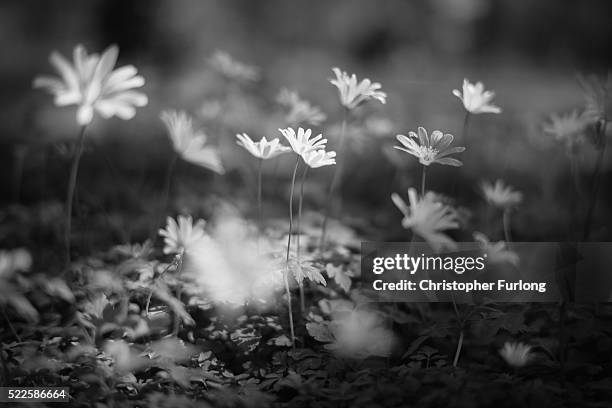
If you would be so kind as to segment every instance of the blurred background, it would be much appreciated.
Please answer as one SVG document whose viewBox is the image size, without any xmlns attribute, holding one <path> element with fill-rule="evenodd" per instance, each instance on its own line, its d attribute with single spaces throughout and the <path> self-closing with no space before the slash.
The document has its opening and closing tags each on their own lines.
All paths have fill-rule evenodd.
<svg viewBox="0 0 612 408">
<path fill-rule="evenodd" d="M 475 115 L 470 124 L 470 152 L 461 171 L 443 165 L 431 168 L 428 188 L 455 196 L 457 205 L 471 209 L 471 220 L 485 207 L 478 188 L 480 181 L 502 178 L 526 195 L 514 219 L 515 240 L 563 240 L 566 234 L 569 168 L 566 151 L 541 130 L 551 113 L 565 113 L 583 106 L 583 95 L 575 76 L 579 73 L 603 73 L 612 63 L 612 3 L 606 0 L 572 1 L 458 0 L 408 1 L 334 0 L 286 1 L 214 0 L 62 1 L 4 0 L 0 5 L 0 89 L 0 200 L 4 206 L 0 243 L 5 246 L 44 244 L 58 231 L 70 160 L 65 147 L 76 139 L 78 131 L 73 108 L 57 108 L 48 94 L 31 88 L 36 74 L 55 74 L 47 59 L 53 49 L 70 58 L 75 45 L 82 42 L 90 52 L 99 52 L 114 42 L 120 46 L 119 65 L 134 64 L 145 78 L 149 104 L 130 121 L 96 119 L 88 131 L 87 148 L 80 171 L 76 213 L 81 227 L 99 232 L 81 237 L 88 245 L 144 240 L 150 231 L 172 149 L 159 115 L 164 108 L 182 109 L 192 114 L 221 152 L 227 174 L 222 177 L 182 162 L 173 179 L 171 213 L 189 212 L 206 218 L 219 202 L 230 201 L 250 217 L 253 213 L 255 161 L 235 143 L 235 133 L 246 132 L 254 138 L 281 136 L 277 129 L 285 126 L 283 111 L 275 99 L 283 86 L 293 90 L 325 112 L 328 119 L 315 128 L 336 144 L 341 112 L 336 90 L 329 82 L 334 66 L 380 83 L 389 96 L 386 105 L 369 103 L 351 117 L 343 194 L 346 222 L 370 239 L 401 240 L 407 237 L 389 195 L 417 185 L 421 172 L 415 159 L 392 149 L 395 135 L 422 126 L 460 135 L 465 112 L 460 101 L 450 93 L 467 78 L 497 92 L 495 101 L 503 110 L 501 115 Z M 264 193 L 268 215 L 285 216 L 292 159 L 282 158 L 265 166 Z M 227 51 L 236 60 L 259 67 L 260 81 L 242 86 L 231 85 L 209 66 L 210 56 L 217 50 Z M 595 215 L 594 240 L 610 240 L 610 190 L 602 187 Z M 321 209 L 330 175 L 329 170 L 313 172 L 307 187 L 306 209 Z M 586 149 L 581 160 L 581 177 L 589 181 L 596 152 Z M 610 183 L 610 155 L 604 161 L 604 187 Z M 500 240 L 500 227 L 489 232 Z"/>
</svg>

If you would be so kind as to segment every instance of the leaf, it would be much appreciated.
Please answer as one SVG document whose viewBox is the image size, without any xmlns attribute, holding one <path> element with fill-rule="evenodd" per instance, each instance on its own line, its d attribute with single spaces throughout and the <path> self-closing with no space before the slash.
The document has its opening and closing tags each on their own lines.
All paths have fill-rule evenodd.
<svg viewBox="0 0 612 408">
<path fill-rule="evenodd" d="M 330 263 L 326 264 L 326 271 L 327 275 L 331 278 L 347 293 L 349 292 L 352 282 L 349 276 L 345 273 L 342 265 L 338 266 L 337 267 Z"/>
<path fill-rule="evenodd" d="M 431 336 L 425 335 L 421 336 L 414 340 L 413 341 L 410 345 L 407 351 L 402 355 L 401 359 L 404 359 L 412 355 L 421 345 L 423 343 Z"/>
<path fill-rule="evenodd" d="M 191 316 L 186 310 L 182 302 L 177 299 L 177 298 L 170 294 L 169 288 L 164 284 L 158 280 L 155 283 L 152 289 L 153 291 L 153 295 L 170 307 L 170 308 L 182 321 L 186 325 L 191 326 L 195 325 L 195 321 Z"/>
<path fill-rule="evenodd" d="M 325 342 L 325 343 L 334 341 L 333 335 L 329 328 L 329 322 L 323 322 L 319 323 L 311 322 L 306 324 L 306 327 L 309 334 L 311 336 L 316 340 L 321 342 Z"/>
</svg>

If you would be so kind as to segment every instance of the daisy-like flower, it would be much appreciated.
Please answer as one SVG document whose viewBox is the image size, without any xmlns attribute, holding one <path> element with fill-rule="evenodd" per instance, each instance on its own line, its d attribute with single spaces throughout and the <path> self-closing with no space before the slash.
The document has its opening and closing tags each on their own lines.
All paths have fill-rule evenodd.
<svg viewBox="0 0 612 408">
<path fill-rule="evenodd" d="M 297 92 L 282 88 L 277 98 L 278 103 L 288 109 L 285 119 L 289 125 L 295 125 L 306 124 L 314 126 L 318 126 L 326 119 L 326 115 L 317 107 L 300 97 Z"/>
<path fill-rule="evenodd" d="M 518 205 L 522 202 L 523 196 L 521 192 L 515 190 L 510 186 L 505 184 L 502 180 L 498 179 L 495 183 L 491 183 L 484 181 L 481 184 L 481 189 L 486 200 L 486 201 L 495 206 L 506 209 Z"/>
<path fill-rule="evenodd" d="M 483 82 L 478 82 L 475 84 L 470 83 L 467 79 L 464 79 L 463 84 L 463 93 L 457 89 L 455 89 L 451 92 L 462 101 L 465 108 L 468 112 L 473 114 L 488 113 L 501 113 L 501 109 L 497 106 L 491 103 L 493 98 L 495 97 L 495 92 L 491 91 L 485 91 Z"/>
<path fill-rule="evenodd" d="M 507 248 L 507 244 L 503 241 L 495 242 L 491 242 L 485 234 L 478 232 L 474 232 L 473 236 L 476 241 L 479 242 L 482 249 L 487 255 L 488 261 L 494 263 L 508 263 L 516 267 L 518 267 L 520 259 L 517 253 Z"/>
<path fill-rule="evenodd" d="M 125 120 L 135 117 L 135 107 L 142 107 L 148 104 L 147 95 L 132 89 L 142 87 L 145 83 L 144 77 L 137 75 L 137 69 L 130 64 L 114 70 L 119 50 L 117 46 L 113 45 L 107 48 L 102 54 L 88 54 L 83 45 L 77 45 L 73 52 L 73 60 L 72 64 L 57 52 L 51 52 L 50 61 L 61 77 L 38 76 L 33 83 L 34 88 L 43 88 L 53 94 L 57 106 L 77 105 L 77 123 L 81 126 L 85 126 L 92 122 L 95 111 L 104 118 L 115 116 Z"/>
<path fill-rule="evenodd" d="M 241 82 L 252 82 L 258 80 L 259 76 L 258 69 L 253 66 L 245 64 L 234 59 L 228 53 L 218 50 L 210 57 L 209 62 L 212 68 L 225 77 L 230 80 L 233 80 Z"/>
<path fill-rule="evenodd" d="M 463 152 L 466 147 L 449 147 L 454 138 L 452 134 L 444 134 L 438 130 L 434 130 L 429 137 L 425 128 L 419 126 L 418 133 L 410 131 L 409 137 L 400 134 L 396 136 L 397 140 L 404 146 L 394 146 L 395 148 L 406 152 L 418 158 L 420 163 L 425 166 L 428 166 L 435 163 L 444 165 L 457 166 L 461 166 L 463 163 L 457 159 L 446 157 L 452 154 Z"/>
<path fill-rule="evenodd" d="M 528 345 L 521 342 L 505 342 L 503 348 L 499 350 L 501 357 L 511 366 L 517 368 L 525 366 L 531 359 L 532 355 L 531 351 L 532 347 Z"/>
<path fill-rule="evenodd" d="M 580 114 L 575 110 L 569 113 L 560 115 L 556 114 L 552 114 L 550 117 L 550 122 L 545 125 L 543 131 L 555 137 L 556 140 L 563 143 L 569 148 L 571 148 L 584 142 L 585 138 L 586 129 L 590 121 L 593 120 L 593 117 Z"/>
<path fill-rule="evenodd" d="M 413 188 L 408 189 L 409 205 L 396 193 L 392 194 L 391 199 L 404 216 L 402 223 L 403 227 L 409 229 L 427 241 L 436 252 L 445 249 L 453 250 L 457 248 L 456 242 L 442 232 L 449 229 L 455 229 L 460 226 L 455 213 L 450 207 L 446 206 L 439 202 L 435 201 L 435 195 L 429 192 L 422 198 L 418 198 L 417 191 Z"/>
<path fill-rule="evenodd" d="M 165 124 L 172 143 L 175 150 L 184 160 L 199 166 L 207 168 L 219 174 L 224 174 L 224 170 L 216 148 L 206 146 L 207 136 L 201 131 L 194 129 L 192 118 L 183 111 L 178 112 L 170 110 L 162 112 L 161 119 Z"/>
<path fill-rule="evenodd" d="M 238 139 L 237 144 L 245 149 L 254 156 L 260 159 L 267 159 L 272 158 L 292 150 L 288 147 L 281 144 L 278 138 L 273 139 L 269 141 L 263 136 L 259 142 L 255 142 L 245 133 L 235 135 Z"/>
<path fill-rule="evenodd" d="M 301 155 L 305 163 L 312 168 L 317 168 L 336 164 L 335 158 L 337 152 L 333 151 L 326 152 L 325 150 L 316 150 L 312 151 L 306 152 Z"/>
<path fill-rule="evenodd" d="M 606 108 L 609 106 L 610 102 L 608 98 L 609 94 L 609 74 L 607 78 L 602 78 L 592 75 L 587 77 L 581 76 L 578 77 L 578 81 L 583 89 L 585 100 L 585 109 L 582 117 L 593 124 L 606 119 L 609 113 Z"/>
<path fill-rule="evenodd" d="M 301 127 L 298 128 L 297 133 L 293 128 L 289 127 L 284 129 L 279 129 L 279 130 L 287 140 L 295 153 L 302 155 L 307 152 L 315 150 L 324 150 L 328 139 L 323 139 L 322 133 L 316 136 L 311 138 L 312 134 L 311 128 L 306 130 Z"/>
<path fill-rule="evenodd" d="M 349 76 L 347 72 L 343 71 L 336 67 L 331 69 L 337 77 L 334 79 L 329 79 L 331 83 L 338 88 L 341 104 L 348 109 L 353 109 L 362 103 L 371 99 L 375 99 L 384 104 L 386 103 L 387 93 L 380 91 L 381 83 L 372 82 L 366 78 L 359 82 L 355 74 Z"/>
<path fill-rule="evenodd" d="M 177 220 L 171 217 L 167 217 L 167 222 L 166 227 L 158 231 L 159 235 L 164 237 L 164 247 L 163 251 L 165 254 L 187 252 L 196 248 L 199 243 L 208 237 L 204 229 L 206 222 L 202 219 L 197 220 L 195 225 L 191 216 L 178 215 Z"/>
</svg>

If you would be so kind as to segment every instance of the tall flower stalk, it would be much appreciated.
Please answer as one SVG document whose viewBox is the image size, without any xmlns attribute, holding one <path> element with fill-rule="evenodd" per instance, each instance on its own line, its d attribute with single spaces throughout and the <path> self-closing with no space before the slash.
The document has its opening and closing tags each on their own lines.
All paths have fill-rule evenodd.
<svg viewBox="0 0 612 408">
<path fill-rule="evenodd" d="M 300 247 L 301 227 L 302 211 L 303 207 L 304 187 L 308 171 L 308 165 L 303 169 L 300 185 L 300 191 L 298 207 L 297 230 L 297 241 L 296 245 L 297 262 L 300 266 Z M 304 292 L 303 281 L 299 281 L 300 307 L 300 311 L 303 313 L 305 309 L 305 299 Z"/>
<path fill-rule="evenodd" d="M 136 112 L 135 108 L 147 105 L 148 99 L 146 95 L 133 89 L 143 87 L 145 81 L 142 76 L 137 75 L 137 70 L 132 64 L 115 69 L 119 50 L 117 46 L 113 45 L 109 47 L 101 54 L 88 54 L 84 46 L 78 45 L 74 48 L 72 63 L 56 52 L 52 52 L 49 59 L 51 64 L 59 72 L 59 77 L 41 76 L 34 79 L 33 84 L 34 88 L 43 88 L 53 95 L 55 105 L 60 106 L 77 105 L 76 121 L 80 129 L 75 151 L 73 155 L 68 185 L 66 208 L 65 236 L 66 260 L 68 264 L 71 258 L 70 249 L 71 226 L 73 199 L 77 181 L 80 161 L 84 146 L 85 132 L 86 127 L 91 123 L 96 113 L 106 119 L 116 116 L 127 121 L 134 117 Z"/>
<path fill-rule="evenodd" d="M 346 72 L 335 67 L 331 69 L 337 77 L 330 79 L 330 83 L 334 85 L 338 90 L 340 102 L 343 108 L 343 112 L 341 128 L 338 147 L 338 153 L 342 158 L 341 162 L 334 170 L 334 172 L 327 196 L 327 202 L 324 211 L 321 235 L 319 245 L 320 251 L 323 251 L 325 243 L 327 225 L 330 209 L 334 200 L 334 193 L 341 184 L 341 179 L 345 154 L 344 141 L 345 137 L 348 113 L 367 101 L 376 100 L 383 104 L 386 103 L 387 94 L 380 90 L 382 84 L 374 82 L 367 78 L 358 81 L 355 74 L 350 75 Z"/>
<path fill-rule="evenodd" d="M 82 125 L 79 132 L 79 136 L 73 154 L 66 199 L 66 206 L 65 233 L 64 237 L 66 260 L 66 264 L 69 264 L 71 259 L 71 238 L 72 216 L 73 203 L 77 180 L 80 161 L 84 147 L 86 125 Z"/>
</svg>

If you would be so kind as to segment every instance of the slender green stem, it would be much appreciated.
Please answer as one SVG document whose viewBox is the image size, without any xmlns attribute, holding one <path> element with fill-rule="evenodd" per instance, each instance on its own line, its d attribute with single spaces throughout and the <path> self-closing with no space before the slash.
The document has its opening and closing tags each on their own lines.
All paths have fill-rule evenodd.
<svg viewBox="0 0 612 408">
<path fill-rule="evenodd" d="M 465 146 L 467 151 L 468 142 L 469 124 L 470 115 L 471 116 L 469 111 L 466 111 L 466 114 L 464 118 L 463 125 L 463 136 L 464 148 Z"/>
<path fill-rule="evenodd" d="M 262 171 L 263 159 L 259 159 L 258 168 L 258 175 L 257 190 L 258 212 L 258 225 L 260 229 L 263 229 L 263 219 L 262 196 Z"/>
<path fill-rule="evenodd" d="M 300 260 L 300 247 L 301 225 L 303 202 L 304 190 L 304 186 L 309 166 L 305 166 L 301 179 L 300 194 L 298 208 L 297 231 L 297 247 L 296 251 L 297 257 L 298 267 L 301 267 Z M 303 315 L 305 308 L 304 285 L 303 280 L 299 282 L 300 304 L 300 310 Z"/>
<path fill-rule="evenodd" d="M 183 248 L 178 255 L 176 274 L 177 287 L 176 288 L 176 297 L 179 302 L 181 301 L 181 282 L 179 278 L 182 271 L 183 262 L 185 253 Z M 176 337 L 179 331 L 180 325 L 180 317 L 175 313 L 175 317 L 173 333 Z"/>
<path fill-rule="evenodd" d="M 170 191 L 172 183 L 172 178 L 173 172 L 179 157 L 178 153 L 175 152 L 170 160 L 170 161 L 166 170 L 164 185 L 163 195 L 160 204 L 159 212 L 157 215 L 155 224 L 151 232 L 150 237 L 151 241 L 154 242 L 157 233 L 157 229 L 159 225 L 163 223 L 164 218 L 168 204 L 170 195 Z"/>
<path fill-rule="evenodd" d="M 425 196 L 426 188 L 426 178 L 427 166 L 423 165 L 422 165 L 421 184 L 421 196 L 423 197 Z"/>
<path fill-rule="evenodd" d="M 607 121 L 604 117 L 598 127 L 599 129 L 599 136 L 600 148 L 599 148 L 592 180 L 591 190 L 583 232 L 583 241 L 587 241 L 589 239 L 593 216 L 601 181 L 601 170 L 607 142 L 606 137 L 606 127 Z"/>
<path fill-rule="evenodd" d="M 343 116 L 341 125 L 341 129 L 337 154 L 337 164 L 334 168 L 331 183 L 330 183 L 325 206 L 321 233 L 319 245 L 319 249 L 322 253 L 325 244 L 327 225 L 331 206 L 334 199 L 334 194 L 336 187 L 341 185 L 342 174 L 344 162 L 344 149 L 346 129 L 347 123 L 348 109 L 343 109 Z"/>
<path fill-rule="evenodd" d="M 292 176 L 292 180 L 289 201 L 289 228 L 286 257 L 286 272 L 284 275 L 285 291 L 286 289 L 288 307 L 289 319 L 291 333 L 291 337 L 293 349 L 295 349 L 295 334 L 292 310 L 291 296 L 288 277 L 290 272 L 290 265 L 289 261 L 290 257 L 290 252 L 291 238 L 293 230 L 293 199 L 296 175 L 299 165 L 300 156 L 298 154 Z"/>
<path fill-rule="evenodd" d="M 461 329 L 459 337 L 455 354 L 453 362 L 453 367 L 457 367 L 458 363 L 458 362 L 462 348 L 464 339 L 464 331 L 465 330 Z"/>
<path fill-rule="evenodd" d="M 287 264 L 289 264 L 291 238 L 293 231 L 293 199 L 295 184 L 296 175 L 299 165 L 300 156 L 298 154 L 292 176 L 292 180 L 290 192 L 289 203 L 289 229 L 287 246 L 286 257 Z"/>
<path fill-rule="evenodd" d="M 510 217 L 511 209 L 509 208 L 505 208 L 503 212 L 502 219 L 504 235 L 504 238 L 507 243 L 509 243 L 512 241 L 511 236 L 511 226 Z"/>
<path fill-rule="evenodd" d="M 65 238 L 66 264 L 67 266 L 70 262 L 71 258 L 71 230 L 72 216 L 73 202 L 76 185 L 78 174 L 80 160 L 83 152 L 85 136 L 86 125 L 81 126 L 75 151 L 73 157 L 69 179 L 66 202 Z"/>
</svg>

